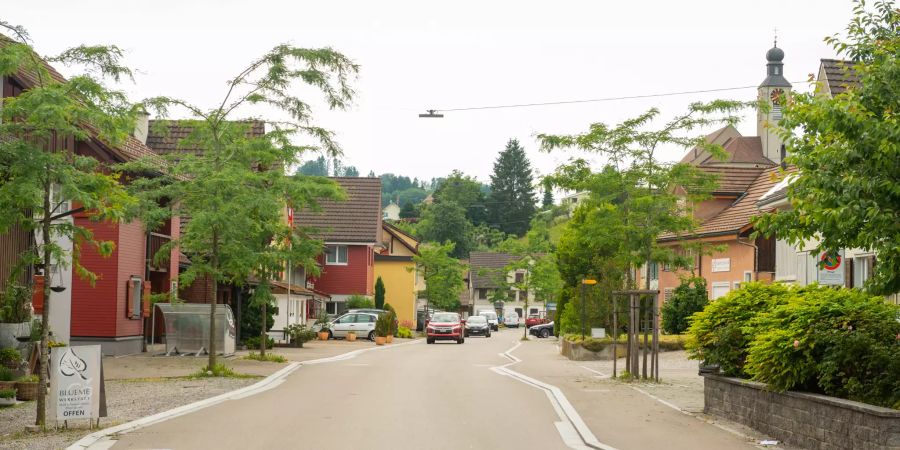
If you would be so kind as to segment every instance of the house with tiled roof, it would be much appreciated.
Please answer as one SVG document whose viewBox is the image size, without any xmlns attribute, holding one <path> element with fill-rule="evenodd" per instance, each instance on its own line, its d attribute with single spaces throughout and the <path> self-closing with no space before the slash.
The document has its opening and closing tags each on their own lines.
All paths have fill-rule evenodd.
<svg viewBox="0 0 900 450">
<path fill-rule="evenodd" d="M 496 311 L 499 317 L 503 317 L 514 311 L 520 319 L 534 314 L 543 316 L 547 313 L 545 304 L 535 297 L 533 292 L 527 292 L 508 286 L 513 283 L 521 283 L 528 274 L 526 269 L 509 270 L 508 266 L 512 263 L 521 260 L 520 256 L 502 252 L 471 252 L 468 265 L 469 269 L 467 280 L 468 305 L 462 305 L 463 309 L 471 314 L 476 314 L 480 311 L 487 310 Z M 494 303 L 491 299 L 498 290 L 506 291 L 507 300 L 500 304 Z M 528 303 L 526 312 L 526 293 Z"/>
<path fill-rule="evenodd" d="M 399 228 L 385 221 L 382 225 L 382 244 L 376 251 L 374 258 L 374 273 L 375 279 L 381 278 L 385 287 L 385 302 L 390 304 L 396 311 L 400 322 L 407 321 L 415 325 L 418 293 L 425 290 L 424 279 L 416 269 L 416 264 L 413 258 L 419 253 L 419 241 Z"/>
<path fill-rule="evenodd" d="M 125 223 L 97 222 L 84 210 L 63 199 L 57 209 L 60 219 L 90 230 L 96 239 L 115 242 L 115 248 L 111 256 L 103 257 L 91 246 L 82 246 L 80 254 L 80 264 L 98 277 L 95 284 L 73 275 L 70 262 L 53 264 L 47 273 L 37 268 L 29 268 L 17 282 L 24 284 L 52 283 L 55 288 L 50 295 L 50 328 L 53 340 L 71 345 L 101 344 L 103 354 L 128 354 L 142 351 L 145 333 L 144 321 L 150 294 L 169 292 L 172 277 L 178 273 L 178 251 L 173 249 L 166 263 L 155 264 L 151 256 L 166 243 L 180 234 L 178 220 L 169 221 L 156 230 L 149 230 L 138 220 Z M 153 160 L 156 156 L 141 138 L 144 124 L 139 121 L 134 134 L 119 144 L 113 145 L 99 138 L 97 131 L 90 123 L 83 124 L 88 135 L 86 139 L 60 138 L 53 144 L 57 150 L 95 158 L 106 166 L 141 159 Z M 0 237 L 0 283 L 4 283 L 21 254 L 35 239 L 22 229 L 14 229 Z M 0 79 L 0 91 L 3 97 L 14 97 L 40 84 L 35 72 L 21 71 Z M 44 63 L 52 82 L 65 83 L 66 79 L 50 65 Z M 72 249 L 72 240 L 57 235 L 55 242 L 65 249 Z M 0 46 L 10 42 L 8 38 L 0 36 Z M 40 313 L 41 302 L 34 302 L 36 314 Z"/>
<path fill-rule="evenodd" d="M 346 300 L 353 295 L 373 296 L 375 279 L 375 254 L 380 252 L 384 245 L 381 204 L 381 182 L 380 178 L 355 177 L 332 177 L 346 193 L 344 201 L 327 201 L 319 203 L 319 210 L 304 210 L 295 212 L 295 226 L 310 228 L 313 237 L 322 240 L 325 246 L 324 252 L 319 258 L 320 274 L 316 276 L 306 275 L 307 286 L 330 296 L 326 304 L 326 312 L 330 315 L 344 313 Z"/>
<path fill-rule="evenodd" d="M 706 136 L 707 143 L 720 145 L 727 156 L 721 160 L 699 148 L 690 150 L 680 162 L 693 165 L 702 171 L 716 176 L 718 184 L 710 199 L 691 206 L 699 226 L 688 235 L 665 234 L 657 239 L 661 245 L 674 247 L 677 252 L 693 254 L 693 270 L 696 275 L 706 279 L 710 298 L 718 298 L 748 281 L 771 281 L 775 276 L 775 239 L 753 237 L 752 217 L 760 213 L 756 202 L 780 180 L 783 169 L 780 165 L 785 155 L 783 142 L 771 125 L 782 118 L 778 99 L 790 92 L 791 85 L 783 76 L 783 64 L 784 52 L 777 46 L 767 52 L 766 77 L 757 90 L 759 97 L 771 103 L 771 108 L 757 111 L 757 136 L 744 136 L 732 126 L 726 126 Z M 670 297 L 688 271 L 677 271 L 670 267 L 652 264 L 644 268 L 644 277 L 649 276 L 651 287 L 659 289 L 663 301 Z M 692 249 L 698 242 L 703 250 L 698 252 Z"/>
</svg>

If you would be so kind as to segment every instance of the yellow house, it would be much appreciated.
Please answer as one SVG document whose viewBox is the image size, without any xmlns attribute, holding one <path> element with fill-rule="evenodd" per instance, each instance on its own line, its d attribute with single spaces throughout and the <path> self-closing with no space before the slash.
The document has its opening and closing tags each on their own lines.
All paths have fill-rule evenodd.
<svg viewBox="0 0 900 450">
<path fill-rule="evenodd" d="M 383 250 L 374 254 L 374 271 L 375 279 L 381 278 L 385 287 L 385 302 L 390 304 L 396 310 L 399 322 L 409 321 L 414 327 L 416 319 L 417 277 L 413 256 L 418 254 L 418 241 L 398 228 L 386 222 L 382 222 L 384 242 L 383 243 Z"/>
</svg>

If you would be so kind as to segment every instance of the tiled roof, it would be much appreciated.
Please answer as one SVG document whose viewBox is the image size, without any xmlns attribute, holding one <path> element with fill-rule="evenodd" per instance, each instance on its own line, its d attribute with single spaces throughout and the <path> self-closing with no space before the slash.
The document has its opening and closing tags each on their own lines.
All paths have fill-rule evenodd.
<svg viewBox="0 0 900 450">
<path fill-rule="evenodd" d="M 362 243 L 375 244 L 380 243 L 380 233 L 382 221 L 381 204 L 381 180 L 377 178 L 353 177 L 334 177 L 330 179 L 335 181 L 343 188 L 347 195 L 346 200 L 338 202 L 334 201 L 321 202 L 321 212 L 305 210 L 296 213 L 295 222 L 300 226 L 310 227 L 316 230 L 314 234 L 326 242 L 341 243 Z"/>
<path fill-rule="evenodd" d="M 193 130 L 193 126 L 189 125 L 190 121 L 170 120 L 150 120 L 148 129 L 147 146 L 153 149 L 157 154 L 167 154 L 175 152 L 184 152 L 197 153 L 200 149 L 183 145 L 181 141 L 189 136 Z M 248 133 L 248 137 L 259 137 L 265 135 L 265 124 L 261 121 L 246 121 L 250 126 Z"/>
<path fill-rule="evenodd" d="M 709 155 L 698 164 L 701 166 L 710 166 L 732 164 L 738 163 L 743 164 L 754 164 L 763 167 L 775 166 L 775 163 L 767 158 L 763 154 L 761 140 L 758 136 L 753 136 L 747 137 L 739 136 L 728 140 L 722 145 L 727 155 L 726 159 L 721 160 Z"/>
<path fill-rule="evenodd" d="M 853 68 L 854 63 L 852 61 L 829 59 L 822 59 L 821 64 L 825 74 L 828 88 L 832 96 L 840 94 L 846 91 L 848 87 L 852 87 L 859 84 L 859 77 Z"/>
<path fill-rule="evenodd" d="M 387 222 L 382 221 L 383 230 L 405 245 L 411 252 L 418 254 L 419 241 L 399 228 Z"/>
<path fill-rule="evenodd" d="M 503 269 L 511 262 L 519 258 L 518 257 L 507 253 L 493 252 L 471 252 L 469 258 L 469 264 L 472 284 L 474 288 L 496 288 L 501 286 L 498 280 L 505 279 L 506 273 Z"/>
<path fill-rule="evenodd" d="M 145 145 L 138 140 L 129 135 L 122 144 L 116 146 L 112 146 L 105 142 L 101 141 L 97 138 L 98 130 L 89 124 L 85 124 L 84 127 L 92 136 L 93 140 L 107 149 L 122 161 L 131 161 L 143 158 L 147 158 L 151 160 L 155 160 L 161 166 L 164 162 L 155 157 L 158 156 Z M 14 77 L 27 89 L 38 85 L 40 81 L 38 75 L 35 71 L 27 70 L 19 70 Z M 40 62 L 49 73 L 51 78 L 58 83 L 64 83 L 67 81 L 64 76 L 57 71 L 54 67 L 42 59 L 39 59 Z M 8 45 L 15 42 L 8 37 L 0 34 L 0 47 Z"/>
<path fill-rule="evenodd" d="M 711 235 L 731 233 L 738 233 L 750 223 L 750 219 L 760 213 L 756 202 L 780 180 L 780 167 L 773 167 L 765 170 L 757 177 L 747 190 L 746 194 L 738 199 L 735 203 L 714 216 L 708 219 L 695 230 L 691 237 L 701 237 L 705 235 Z M 678 238 L 671 234 L 660 236 L 660 240 L 670 240 Z"/>
<path fill-rule="evenodd" d="M 703 166 L 699 169 L 708 174 L 716 175 L 718 180 L 718 186 L 713 193 L 728 194 L 743 194 L 766 168 L 742 167 L 725 167 Z"/>
<path fill-rule="evenodd" d="M 708 144 L 715 143 L 723 146 L 729 139 L 736 136 L 740 136 L 740 134 L 732 125 L 728 125 L 710 133 L 703 138 Z M 697 164 L 703 161 L 709 156 L 708 152 L 698 147 L 696 147 L 687 152 L 680 162 L 685 163 Z"/>
</svg>

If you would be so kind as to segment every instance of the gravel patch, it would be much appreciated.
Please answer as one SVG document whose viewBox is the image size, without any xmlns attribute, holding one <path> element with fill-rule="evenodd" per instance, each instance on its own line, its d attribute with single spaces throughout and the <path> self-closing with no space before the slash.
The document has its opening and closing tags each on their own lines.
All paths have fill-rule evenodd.
<svg viewBox="0 0 900 450">
<path fill-rule="evenodd" d="M 170 379 L 106 381 L 107 403 L 109 416 L 100 420 L 101 428 L 113 426 L 247 386 L 259 380 L 255 378 L 226 378 L 182 379 Z M 81 421 L 77 429 L 54 431 L 38 434 L 28 434 L 23 432 L 26 425 L 33 424 L 35 419 L 35 402 L 24 402 L 12 407 L 0 408 L 0 449 L 35 449 L 40 450 L 63 449 L 92 431 L 87 429 L 87 424 Z"/>
</svg>

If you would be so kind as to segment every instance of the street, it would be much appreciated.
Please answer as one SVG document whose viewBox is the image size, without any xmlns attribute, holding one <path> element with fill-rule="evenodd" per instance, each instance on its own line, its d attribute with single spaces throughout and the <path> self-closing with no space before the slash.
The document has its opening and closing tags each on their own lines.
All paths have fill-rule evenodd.
<svg viewBox="0 0 900 450">
<path fill-rule="evenodd" d="M 204 448 L 236 449 L 255 448 L 349 448 L 382 449 L 411 448 L 456 449 L 539 448 L 544 449 L 587 448 L 544 391 L 490 369 L 511 363 L 502 353 L 516 346 L 522 329 L 501 331 L 490 338 L 468 338 L 464 344 L 442 343 L 427 346 L 423 340 L 363 353 L 351 359 L 301 367 L 276 388 L 251 396 L 225 402 L 120 436 L 114 448 L 158 448 L 181 449 Z M 743 439 L 665 407 L 645 397 L 615 402 L 615 406 L 635 409 L 615 412 L 599 403 L 593 406 L 573 401 L 574 406 L 607 411 L 604 420 L 612 420 L 607 427 L 590 426 L 599 441 L 611 448 L 625 449 L 674 444 L 674 448 L 751 448 Z M 516 352 L 539 358 L 555 348 L 552 341 L 528 341 Z M 553 367 L 561 363 L 524 360 L 520 365 Z M 552 374 L 546 372 L 544 382 L 557 383 Z M 624 431 L 637 433 L 631 440 Z M 613 444 L 606 438 L 614 434 Z M 633 419 L 640 422 L 621 423 Z"/>
</svg>

